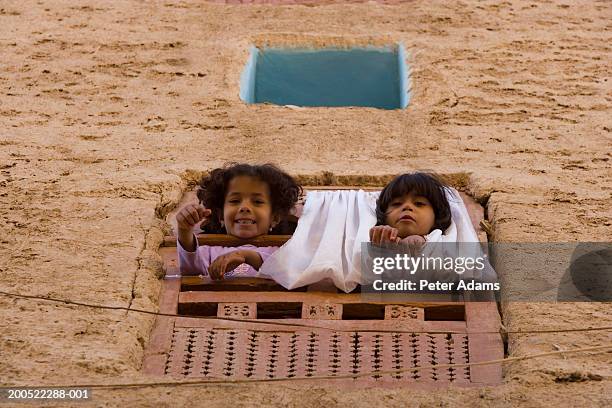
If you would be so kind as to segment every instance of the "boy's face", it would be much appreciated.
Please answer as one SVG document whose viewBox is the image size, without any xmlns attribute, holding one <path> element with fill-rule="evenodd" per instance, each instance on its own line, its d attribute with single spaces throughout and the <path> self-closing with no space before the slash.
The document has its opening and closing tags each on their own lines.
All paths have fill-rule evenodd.
<svg viewBox="0 0 612 408">
<path fill-rule="evenodd" d="M 269 188 L 267 184 L 257 178 L 246 176 L 238 176 L 230 180 L 227 193 L 225 199 L 223 211 L 223 219 L 227 233 L 240 238 L 252 238 L 260 235 L 267 234 L 274 221 L 272 214 L 272 206 Z"/>
<path fill-rule="evenodd" d="M 389 204 L 386 212 L 386 216 L 385 220 L 386 224 L 397 229 L 399 238 L 405 238 L 412 235 L 427 235 L 433 228 L 435 220 L 435 214 L 432 206 L 427 198 L 410 193 L 403 196 L 394 198 Z"/>
</svg>

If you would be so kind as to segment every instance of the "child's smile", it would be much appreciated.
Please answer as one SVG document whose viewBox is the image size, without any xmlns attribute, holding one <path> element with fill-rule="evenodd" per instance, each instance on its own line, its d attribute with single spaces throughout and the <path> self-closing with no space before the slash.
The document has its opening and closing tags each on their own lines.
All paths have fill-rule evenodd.
<svg viewBox="0 0 612 408">
<path fill-rule="evenodd" d="M 426 235 L 430 233 L 434 226 L 435 218 L 433 207 L 427 198 L 410 193 L 403 196 L 393 199 L 389 205 L 386 214 L 386 224 L 397 229 L 399 238 L 405 238 L 412 235 Z"/>
</svg>

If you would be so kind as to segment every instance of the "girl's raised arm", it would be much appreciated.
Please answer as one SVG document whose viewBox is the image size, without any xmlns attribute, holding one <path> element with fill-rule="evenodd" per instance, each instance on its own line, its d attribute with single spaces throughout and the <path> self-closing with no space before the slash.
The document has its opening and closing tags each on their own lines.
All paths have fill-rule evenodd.
<svg viewBox="0 0 612 408">
<path fill-rule="evenodd" d="M 200 204 L 189 204 L 181 209 L 176 215 L 177 223 L 177 230 L 178 240 L 184 249 L 191 252 L 195 251 L 196 247 L 193 231 L 194 227 L 202 221 L 202 225 L 208 224 L 212 211 L 206 208 Z"/>
</svg>

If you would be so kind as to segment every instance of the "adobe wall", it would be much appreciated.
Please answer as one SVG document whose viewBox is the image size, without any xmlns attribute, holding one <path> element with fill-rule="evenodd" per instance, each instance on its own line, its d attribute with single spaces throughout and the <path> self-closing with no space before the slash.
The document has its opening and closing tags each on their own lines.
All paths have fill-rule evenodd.
<svg viewBox="0 0 612 408">
<path fill-rule="evenodd" d="M 167 226 L 159 220 L 174 206 L 195 175 L 230 161 L 274 162 L 294 175 L 384 175 L 427 168 L 443 174 L 465 174 L 464 189 L 485 203 L 499 242 L 611 241 L 610 120 L 611 110 L 609 2 L 543 1 L 402 2 L 394 6 L 373 3 L 314 6 L 213 5 L 202 1 L 58 1 L 51 4 L 10 0 L 0 7 L 0 89 L 0 232 L 0 290 L 101 304 L 155 310 L 157 302 L 160 268 L 156 249 Z M 302 390 L 296 385 L 219 386 L 95 391 L 95 405 L 140 405 L 153 400 L 165 405 L 205 400 L 212 406 L 259 404 L 288 406 L 352 404 L 356 406 L 450 403 L 509 406 L 521 402 L 531 405 L 610 405 L 610 354 L 583 354 L 514 363 L 506 367 L 505 386 L 434 393 L 407 390 L 375 391 Z M 0 383 L 33 385 L 145 381 L 139 369 L 153 319 L 150 315 L 87 308 L 0 296 Z M 269 105 L 247 106 L 238 99 L 239 76 L 252 43 L 358 44 L 390 41 L 404 43 L 412 71 L 412 99 L 407 110 L 335 108 L 296 109 Z M 543 304 L 515 303 L 504 306 L 504 323 L 509 330 L 611 326 L 610 304 Z M 509 336 L 510 356 L 611 343 L 610 332 Z M 512 274 L 512 264 L 500 265 L 500 273 Z M 586 381 L 565 383 L 567 377 Z"/>
</svg>

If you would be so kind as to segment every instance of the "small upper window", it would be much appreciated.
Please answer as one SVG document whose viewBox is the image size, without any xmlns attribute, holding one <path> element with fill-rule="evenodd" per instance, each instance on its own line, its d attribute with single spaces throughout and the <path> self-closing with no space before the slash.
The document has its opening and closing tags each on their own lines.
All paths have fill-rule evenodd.
<svg viewBox="0 0 612 408">
<path fill-rule="evenodd" d="M 348 106 L 371 107 L 385 109 L 404 109 L 409 101 L 408 74 L 403 47 L 399 45 L 386 47 L 334 48 L 311 49 L 301 48 L 253 48 L 248 62 L 242 74 L 240 92 L 241 99 L 248 103 L 262 103 L 266 102 L 279 105 L 294 105 L 308 107 L 335 107 Z"/>
</svg>

